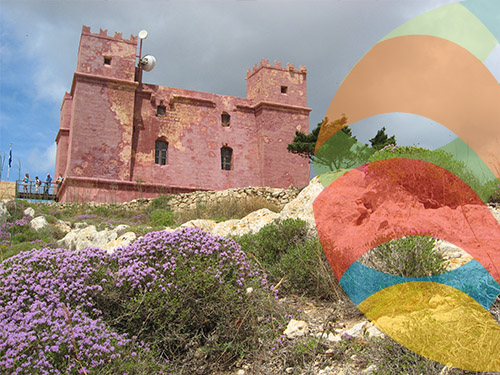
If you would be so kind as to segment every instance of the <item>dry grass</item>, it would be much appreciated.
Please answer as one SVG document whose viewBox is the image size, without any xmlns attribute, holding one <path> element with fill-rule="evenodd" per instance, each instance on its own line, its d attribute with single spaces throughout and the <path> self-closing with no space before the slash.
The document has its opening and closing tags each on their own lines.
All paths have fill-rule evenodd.
<svg viewBox="0 0 500 375">
<path fill-rule="evenodd" d="M 231 219 L 240 219 L 253 212 L 263 208 L 269 209 L 271 211 L 279 213 L 280 209 L 277 205 L 270 202 L 263 198 L 259 197 L 236 198 L 232 197 L 225 197 L 204 204 L 199 204 L 194 208 L 183 210 L 176 210 L 176 224 L 181 224 L 193 219 L 211 219 L 219 222 Z"/>
</svg>

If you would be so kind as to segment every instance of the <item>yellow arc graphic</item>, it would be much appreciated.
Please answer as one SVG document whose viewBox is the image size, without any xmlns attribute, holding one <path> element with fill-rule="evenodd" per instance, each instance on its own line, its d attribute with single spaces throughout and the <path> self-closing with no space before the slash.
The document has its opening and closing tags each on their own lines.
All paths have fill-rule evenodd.
<svg viewBox="0 0 500 375">
<path fill-rule="evenodd" d="M 472 371 L 500 371 L 500 327 L 491 315 L 470 296 L 450 286 L 431 282 L 422 282 L 418 281 L 391 286 L 372 295 L 358 305 L 359 309 L 375 324 L 388 335 L 403 345 L 421 355 L 433 360 L 450 366 Z"/>
</svg>

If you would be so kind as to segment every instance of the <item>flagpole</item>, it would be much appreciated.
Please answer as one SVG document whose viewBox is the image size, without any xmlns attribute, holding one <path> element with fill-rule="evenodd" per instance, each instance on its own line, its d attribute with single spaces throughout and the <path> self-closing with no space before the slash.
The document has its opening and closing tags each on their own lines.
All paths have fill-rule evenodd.
<svg viewBox="0 0 500 375">
<path fill-rule="evenodd" d="M 9 181 L 10 172 L 12 161 L 12 144 L 10 144 L 10 148 L 9 155 L 8 164 L 7 181 Z"/>
</svg>

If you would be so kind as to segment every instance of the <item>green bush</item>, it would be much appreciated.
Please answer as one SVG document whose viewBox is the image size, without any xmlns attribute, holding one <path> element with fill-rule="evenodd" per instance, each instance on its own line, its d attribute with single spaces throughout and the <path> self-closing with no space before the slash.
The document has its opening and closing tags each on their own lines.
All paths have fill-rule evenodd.
<svg viewBox="0 0 500 375">
<path fill-rule="evenodd" d="M 153 210 L 160 209 L 164 209 L 168 208 L 168 203 L 171 198 L 171 196 L 167 196 L 163 195 L 161 196 L 159 196 L 151 200 L 150 204 L 150 208 Z"/>
<path fill-rule="evenodd" d="M 434 238 L 425 236 L 409 236 L 396 239 L 382 244 L 366 253 L 360 258 L 360 262 L 377 270 L 398 276 L 415 277 L 429 276 L 446 272 L 446 261 L 436 252 L 435 247 L 436 241 Z"/>
<path fill-rule="evenodd" d="M 306 222 L 299 219 L 288 219 L 268 224 L 255 234 L 246 234 L 235 239 L 242 247 L 244 251 L 254 256 L 267 273 L 269 281 L 276 286 L 279 282 L 280 293 L 293 293 L 321 298 L 328 298 L 339 297 L 339 287 L 318 240 L 309 237 Z"/>
<path fill-rule="evenodd" d="M 158 227 L 162 227 L 173 226 L 175 222 L 175 216 L 173 212 L 169 210 L 165 209 L 156 209 L 150 213 L 150 220 L 151 220 L 150 224 L 153 226 Z"/>
<path fill-rule="evenodd" d="M 234 241 L 212 236 L 198 229 L 189 228 L 175 233 L 152 232 L 128 247 L 114 252 L 109 268 L 96 273 L 92 278 L 102 286 L 102 293 L 96 296 L 96 309 L 103 313 L 98 316 L 109 324 L 112 329 L 146 343 L 159 359 L 170 360 L 174 374 L 207 374 L 218 368 L 226 368 L 241 356 L 250 356 L 267 344 L 262 339 L 268 336 L 275 337 L 286 324 L 285 314 L 281 314 L 270 290 L 266 288 L 266 281 Z"/>
</svg>

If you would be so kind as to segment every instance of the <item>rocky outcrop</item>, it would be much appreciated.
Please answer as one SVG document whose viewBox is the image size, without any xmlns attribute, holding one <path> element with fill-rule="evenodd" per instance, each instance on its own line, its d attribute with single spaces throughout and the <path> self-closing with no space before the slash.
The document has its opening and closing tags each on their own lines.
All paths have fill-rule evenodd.
<svg viewBox="0 0 500 375">
<path fill-rule="evenodd" d="M 110 253 L 119 247 L 128 245 L 136 239 L 136 235 L 132 232 L 128 232 L 120 236 L 119 237 L 116 230 L 105 229 L 101 231 L 97 231 L 95 225 L 91 225 L 82 228 L 78 227 L 67 233 L 65 237 L 57 242 L 58 244 L 71 250 L 81 250 L 90 247 L 98 247 L 106 250 Z"/>
<path fill-rule="evenodd" d="M 313 207 L 312 205 L 317 196 L 322 192 L 324 188 L 317 177 L 316 177 L 311 180 L 309 185 L 300 192 L 297 197 L 284 207 L 280 214 L 280 219 L 300 219 L 306 221 L 310 229 L 314 232 L 316 227 L 314 216 Z"/>
</svg>

